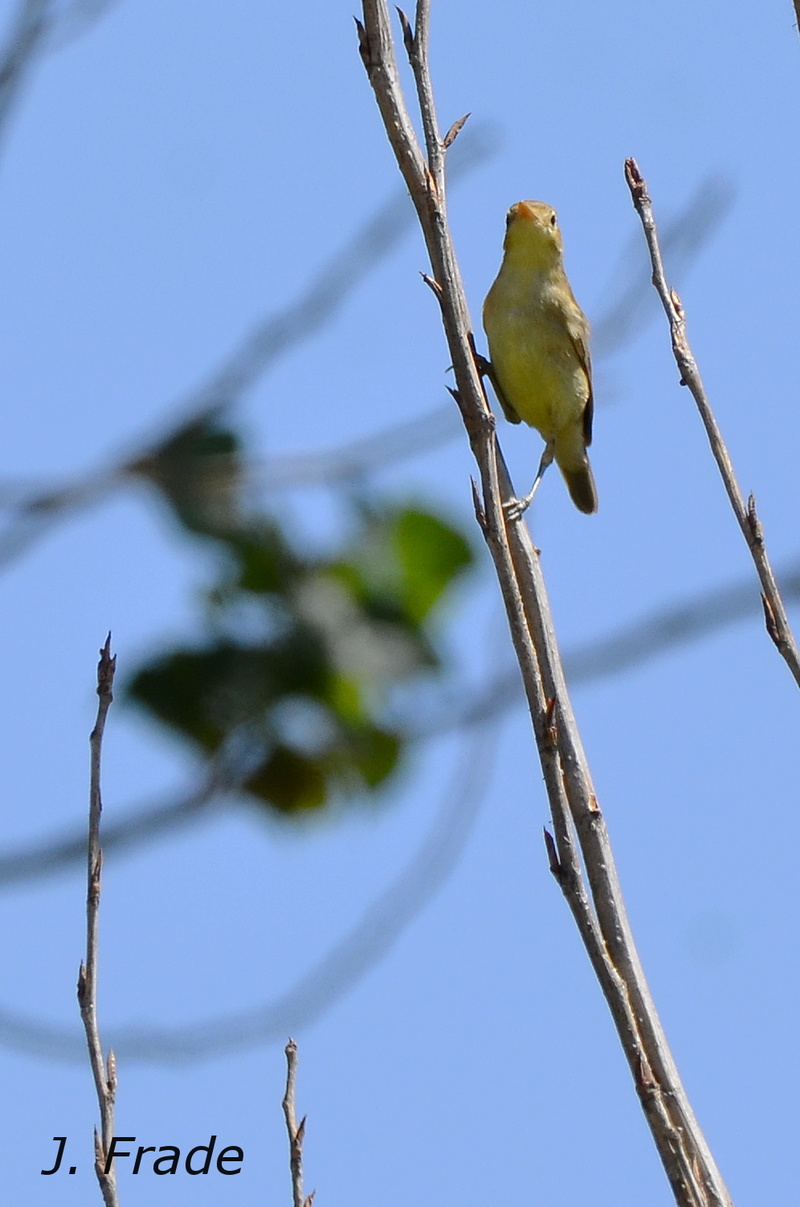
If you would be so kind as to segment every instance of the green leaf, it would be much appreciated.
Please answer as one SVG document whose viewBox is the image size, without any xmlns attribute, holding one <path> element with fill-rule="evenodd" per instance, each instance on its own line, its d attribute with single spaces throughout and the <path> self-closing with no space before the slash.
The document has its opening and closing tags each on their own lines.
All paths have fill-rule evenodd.
<svg viewBox="0 0 800 1207">
<path fill-rule="evenodd" d="M 291 813 L 319 808 L 326 802 L 328 790 L 324 760 L 300 754 L 286 746 L 278 745 L 267 760 L 243 785 L 245 791 L 284 813 Z"/>
<path fill-rule="evenodd" d="M 274 673 L 270 651 L 262 647 L 241 647 L 230 644 L 221 644 L 214 648 L 203 650 L 178 649 L 156 659 L 137 673 L 128 687 L 129 696 L 154 714 L 157 719 L 177 730 L 210 753 L 216 752 L 227 735 L 237 726 L 264 712 L 284 688 L 280 680 Z"/>
<path fill-rule="evenodd" d="M 456 577 L 472 563 L 473 555 L 469 544 L 457 530 L 430 513 L 415 509 L 407 509 L 398 515 L 395 522 L 394 538 L 402 571 L 402 589 L 405 606 L 412 619 L 418 623 L 423 621 Z"/>
<path fill-rule="evenodd" d="M 397 767 L 405 739 L 380 723 L 387 700 L 396 686 L 439 664 L 435 646 L 424 625 L 450 584 L 473 560 L 465 538 L 441 519 L 419 508 L 363 509 L 361 533 L 338 558 L 302 557 L 278 523 L 266 515 L 244 516 L 233 509 L 226 523 L 191 509 L 186 491 L 206 489 L 190 481 L 202 458 L 238 456 L 238 439 L 207 417 L 166 442 L 151 461 L 149 474 L 170 497 L 187 525 L 214 538 L 224 557 L 218 582 L 208 592 L 206 645 L 171 649 L 139 670 L 128 689 L 131 697 L 162 723 L 212 756 L 223 749 L 248 777 L 243 790 L 275 810 L 290 813 L 323 807 L 333 796 L 379 788 Z"/>
<path fill-rule="evenodd" d="M 363 610 L 377 619 L 388 620 L 418 628 L 455 578 L 473 562 L 472 549 L 461 533 L 435 515 L 417 508 L 367 513 L 363 532 L 351 546 L 349 556 L 331 564 L 330 570 L 358 601 Z"/>
<path fill-rule="evenodd" d="M 340 673 L 333 673 L 328 683 L 328 689 L 326 698 L 333 712 L 347 724 L 359 723 L 365 720 L 365 710 L 363 698 L 358 678 L 354 676 Z"/>
<path fill-rule="evenodd" d="M 258 594 L 282 594 L 290 590 L 305 567 L 296 559 L 276 525 L 264 523 L 257 526 L 251 526 L 244 530 L 228 534 L 224 537 L 237 566 L 235 586 L 243 590 Z"/>
<path fill-rule="evenodd" d="M 183 526 L 198 534 L 216 536 L 240 523 L 240 500 L 241 456 L 239 436 L 234 430 L 222 424 L 216 408 L 172 433 L 166 440 L 130 465 L 129 472 L 145 478 L 158 488 Z"/>
<path fill-rule="evenodd" d="M 307 695 L 323 701 L 328 697 L 332 671 L 325 641 L 320 633 L 309 625 L 299 623 L 266 651 L 266 659 L 272 681 L 279 695 Z"/>
<path fill-rule="evenodd" d="M 387 730 L 374 727 L 367 727 L 360 731 L 355 739 L 353 751 L 353 762 L 364 782 L 369 788 L 376 788 L 390 775 L 397 765 L 402 747 L 401 741 L 397 735 Z"/>
</svg>

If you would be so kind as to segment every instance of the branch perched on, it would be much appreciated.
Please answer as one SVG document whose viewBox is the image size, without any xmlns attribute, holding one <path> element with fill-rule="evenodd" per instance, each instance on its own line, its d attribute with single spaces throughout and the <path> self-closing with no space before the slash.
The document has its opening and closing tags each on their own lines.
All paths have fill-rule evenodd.
<svg viewBox="0 0 800 1207">
<path fill-rule="evenodd" d="M 506 520 L 502 505 L 513 494 L 475 361 L 467 303 L 448 227 L 445 199 L 445 147 L 438 133 L 427 55 L 429 0 L 418 1 L 414 28 L 404 19 L 405 40 L 417 89 L 427 156 L 418 144 L 399 82 L 387 4 L 382 0 L 363 0 L 363 23 L 359 23 L 360 51 L 391 145 L 417 211 L 431 263 L 456 383 L 455 395 L 480 472 L 479 520 L 498 576 L 529 705 L 553 817 L 554 841 L 548 843 L 550 865 L 567 899 L 610 1008 L 649 1125 L 678 1204 L 682 1207 L 729 1207 L 731 1201 L 683 1089 L 641 967 L 622 900 L 610 844 L 570 704 L 537 553 L 523 523 Z"/>
</svg>

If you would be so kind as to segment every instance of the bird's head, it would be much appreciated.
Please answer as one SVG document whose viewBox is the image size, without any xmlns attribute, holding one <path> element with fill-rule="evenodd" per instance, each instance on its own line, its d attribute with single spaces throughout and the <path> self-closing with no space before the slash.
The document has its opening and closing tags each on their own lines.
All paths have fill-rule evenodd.
<svg viewBox="0 0 800 1207">
<path fill-rule="evenodd" d="M 507 214 L 504 247 L 505 252 L 543 266 L 551 262 L 557 262 L 562 255 L 563 245 L 556 212 L 552 207 L 542 201 L 522 200 L 511 206 Z"/>
</svg>

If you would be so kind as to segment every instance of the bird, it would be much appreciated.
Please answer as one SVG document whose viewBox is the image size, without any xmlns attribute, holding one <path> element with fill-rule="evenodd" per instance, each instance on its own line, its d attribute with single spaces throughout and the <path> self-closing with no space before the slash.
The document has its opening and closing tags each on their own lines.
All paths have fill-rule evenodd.
<svg viewBox="0 0 800 1207">
<path fill-rule="evenodd" d="M 490 362 L 483 361 L 482 371 L 489 377 L 506 419 L 512 423 L 524 422 L 537 429 L 546 442 L 533 488 L 524 498 L 511 501 L 508 514 L 520 516 L 529 505 L 548 467 L 554 459 L 561 472 L 574 505 L 585 514 L 597 512 L 597 491 L 587 452 L 592 439 L 593 399 L 588 320 L 575 299 L 563 265 L 563 244 L 556 211 L 545 202 L 523 199 L 508 209 L 502 265 L 483 303 L 483 324 L 489 346 Z"/>
</svg>

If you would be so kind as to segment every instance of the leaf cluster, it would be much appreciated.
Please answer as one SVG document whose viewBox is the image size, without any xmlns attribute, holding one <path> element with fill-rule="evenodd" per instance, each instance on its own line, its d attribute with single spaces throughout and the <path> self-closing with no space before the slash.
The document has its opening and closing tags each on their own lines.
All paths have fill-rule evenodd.
<svg viewBox="0 0 800 1207">
<path fill-rule="evenodd" d="M 168 648 L 137 669 L 127 688 L 130 698 L 210 762 L 224 766 L 242 793 L 283 815 L 318 809 L 347 794 L 379 788 L 397 766 L 404 750 L 404 735 L 389 719 L 387 705 L 395 688 L 444 669 L 432 635 L 432 622 L 452 583 L 473 562 L 471 549 L 461 533 L 425 508 L 362 499 L 356 506 L 355 533 L 333 554 L 308 556 L 274 516 L 245 506 L 242 439 L 215 411 L 192 421 L 130 468 L 156 488 L 188 535 L 213 542 L 219 553 L 219 575 L 206 592 L 202 640 Z"/>
</svg>

